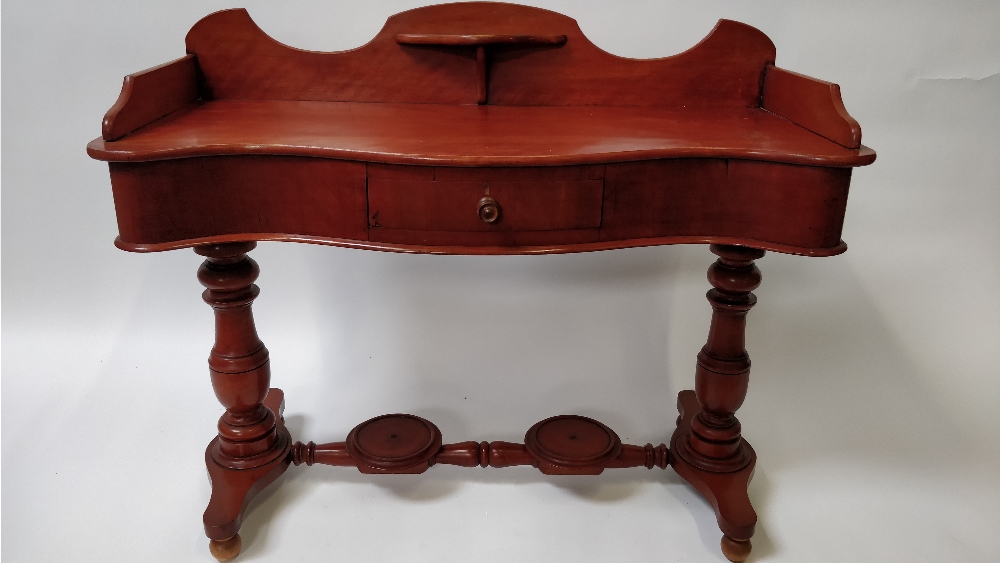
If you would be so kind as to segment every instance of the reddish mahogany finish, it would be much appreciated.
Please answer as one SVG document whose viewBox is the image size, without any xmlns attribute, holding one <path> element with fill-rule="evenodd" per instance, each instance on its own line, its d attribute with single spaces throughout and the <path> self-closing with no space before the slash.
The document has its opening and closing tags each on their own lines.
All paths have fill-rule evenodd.
<svg viewBox="0 0 1000 563">
<path fill-rule="evenodd" d="M 628 59 L 609 54 L 588 41 L 574 20 L 558 13 L 525 6 L 495 3 L 458 3 L 424 7 L 393 15 L 375 38 L 360 48 L 337 53 L 321 53 L 291 49 L 266 36 L 243 9 L 220 11 L 197 22 L 186 38 L 187 51 L 197 56 L 205 81 L 206 98 L 218 99 L 300 100 L 421 103 L 426 104 L 476 104 L 478 100 L 477 60 L 472 50 L 420 45 L 399 45 L 397 35 L 552 37 L 566 35 L 564 45 L 506 45 L 492 57 L 489 98 L 491 104 L 561 106 L 570 105 L 647 106 L 754 107 L 758 104 L 761 74 L 765 65 L 774 62 L 775 50 L 770 40 L 759 29 L 724 19 L 700 44 L 677 56 L 646 60 Z M 661 78 L 683 76 L 683 80 L 665 80 Z"/>
<path fill-rule="evenodd" d="M 490 55 L 486 48 L 507 45 L 524 47 L 529 46 L 560 45 L 565 44 L 567 37 L 563 35 L 538 36 L 528 35 L 511 35 L 489 34 L 463 35 L 431 34 L 410 34 L 397 34 L 396 39 L 400 45 L 453 46 L 475 46 L 477 69 L 478 94 L 477 103 L 481 105 L 487 103 L 489 70 L 488 63 Z"/>
<path fill-rule="evenodd" d="M 567 39 L 565 35 L 534 36 L 530 35 L 511 35 L 489 34 L 462 35 L 446 34 L 414 34 L 398 34 L 395 40 L 401 45 L 467 46 L 498 45 L 519 45 L 523 46 L 544 45 L 563 45 Z"/>
<path fill-rule="evenodd" d="M 606 468 L 671 466 L 714 505 L 723 535 L 722 550 L 732 562 L 748 557 L 756 516 L 745 491 L 757 459 L 734 416 L 746 394 L 750 364 L 744 345 L 745 320 L 761 277 L 753 261 L 767 250 L 814 256 L 831 256 L 847 249 L 841 238 L 852 168 L 873 163 L 876 153 L 861 144 L 861 128 L 843 107 L 839 86 L 774 67 L 775 47 L 759 29 L 723 19 L 702 42 L 675 56 L 646 60 L 619 58 L 591 44 L 571 18 L 546 10 L 509 4 L 478 2 L 431 6 L 393 15 L 372 42 L 351 51 L 324 53 L 293 49 L 266 36 L 242 9 L 220 11 L 197 22 L 186 37 L 187 56 L 126 78 L 119 99 L 104 118 L 102 136 L 87 145 L 90 156 L 109 162 L 121 248 L 139 253 L 191 247 L 207 258 L 198 273 L 216 317 L 216 342 L 209 360 L 213 388 L 226 410 L 206 454 L 213 495 L 203 518 L 213 555 L 224 561 L 240 553 L 240 521 L 250 499 L 292 464 L 351 466 L 365 473 L 419 473 L 438 463 L 468 467 L 534 466 L 546 474 L 599 474 Z M 251 311 L 258 268 L 246 255 L 258 240 L 283 240 L 402 252 L 463 254 L 540 254 L 680 243 L 708 243 L 719 258 L 709 271 L 712 326 L 696 366 L 696 390 L 682 392 L 671 447 L 622 444 L 616 433 L 598 421 L 568 414 L 544 420 L 529 428 L 522 443 L 499 441 L 444 444 L 434 423 L 405 413 L 376 417 L 357 426 L 342 443 L 292 443 L 281 417 L 282 393 L 270 387 L 268 352 L 256 334 Z"/>
<path fill-rule="evenodd" d="M 256 246 L 253 242 L 200 246 L 195 251 L 207 258 L 198 271 L 198 279 L 206 288 L 202 298 L 215 309 L 216 341 L 209 358 L 211 381 L 217 397 L 226 409 L 218 424 L 218 435 L 210 444 L 206 452 L 206 461 L 213 486 L 212 498 L 203 516 L 206 532 L 211 540 L 226 540 L 235 536 L 240 527 L 243 513 L 253 496 L 282 473 L 288 465 L 291 439 L 281 420 L 284 396 L 280 390 L 270 389 L 270 369 L 268 351 L 257 335 L 250 306 L 260 291 L 254 283 L 259 273 L 258 265 L 245 254 Z"/>
<path fill-rule="evenodd" d="M 756 462 L 756 454 L 750 446 L 744 442 L 749 456 L 749 463 L 738 470 L 731 472 L 716 472 L 706 471 L 690 464 L 679 453 L 678 448 L 691 433 L 692 420 L 701 410 L 695 391 L 679 392 L 677 406 L 679 412 L 678 423 L 671 439 L 671 453 L 670 464 L 674 471 L 698 490 L 715 509 L 718 523 L 723 534 L 721 545 L 724 554 L 733 562 L 744 561 L 751 551 L 750 539 L 753 534 L 757 518 L 748 496 L 747 488 L 752 478 Z"/>
<path fill-rule="evenodd" d="M 876 154 L 869 148 L 849 149 L 761 108 L 732 107 L 698 108 L 614 106 L 558 106 L 449 105 L 224 99 L 197 102 L 117 141 L 93 140 L 87 148 L 91 157 L 112 162 L 140 162 L 197 156 L 230 155 L 292 155 L 399 164 L 453 166 L 549 166 L 690 157 L 707 158 L 736 158 L 819 166 L 850 167 L 872 163 Z"/>
<path fill-rule="evenodd" d="M 745 348 L 746 313 L 757 303 L 752 290 L 760 286 L 761 274 L 753 261 L 764 256 L 764 251 L 736 246 L 711 245 L 711 251 L 720 257 L 707 273 L 713 288 L 707 294 L 713 313 L 708 339 L 697 359 L 695 392 L 685 391 L 678 396 L 679 423 L 671 439 L 672 467 L 703 494 L 715 509 L 720 527 L 724 534 L 721 548 L 731 561 L 741 561 L 749 555 L 756 517 L 746 491 L 756 460 L 756 453 L 742 437 L 740 424 L 734 415 L 745 399 L 749 379 L 750 361 Z"/>
<path fill-rule="evenodd" d="M 110 161 L 123 249 L 151 251 L 238 240 L 291 240 L 404 252 L 484 253 L 497 254 L 563 252 L 687 242 L 735 243 L 782 252 L 824 256 L 844 251 L 839 237 L 851 168 L 872 163 L 876 154 L 860 144 L 860 127 L 845 111 L 837 86 L 773 67 L 774 46 L 755 28 L 724 19 L 701 43 L 676 56 L 647 60 L 616 58 L 588 42 L 572 19 L 548 11 L 506 4 L 472 3 L 432 6 L 398 14 L 364 47 L 335 54 L 290 49 L 266 36 L 242 9 L 219 12 L 201 20 L 187 36 L 188 58 L 129 77 L 119 100 L 105 119 L 105 136 L 87 146 L 92 157 Z M 567 200 L 543 183 L 552 169 L 601 169 L 568 192 Z M 506 181 L 529 182 L 504 200 L 486 192 Z M 493 220 L 477 221 L 481 198 L 496 199 L 484 212 Z M 513 167 L 521 171 L 517 180 L 487 172 Z M 382 177 L 386 164 L 406 164 L 396 177 Z M 600 209 L 586 192 L 601 192 Z M 381 221 L 396 211 L 399 221 Z"/>
<path fill-rule="evenodd" d="M 374 418 L 355 427 L 348 436 L 347 441 L 322 444 L 296 442 L 292 448 L 292 463 L 310 466 L 316 464 L 357 467 L 362 473 L 421 473 L 437 463 L 467 467 L 506 467 L 518 465 L 532 465 L 545 474 L 580 475 L 598 475 L 606 468 L 647 467 L 665 469 L 670 462 L 670 454 L 665 444 L 639 446 L 622 444 L 616 433 L 598 421 L 577 415 L 561 415 L 544 420 L 531 427 L 525 435 L 525 444 L 498 441 L 492 442 L 466 442 L 442 445 L 440 431 L 429 421 L 409 414 L 391 414 Z"/>
<path fill-rule="evenodd" d="M 110 164 L 122 248 L 139 251 L 164 250 L 206 243 L 248 239 L 305 241 L 382 250 L 488 254 L 566 252 L 685 242 L 744 244 L 775 251 L 811 255 L 829 255 L 844 252 L 841 234 L 851 175 L 850 168 L 806 167 L 754 161 L 686 158 L 582 166 L 487 168 L 384 166 L 328 159 L 273 156 L 246 157 L 218 156 L 147 162 Z M 482 197 L 494 197 L 500 210 L 498 220 L 484 223 L 478 213 Z"/>
<path fill-rule="evenodd" d="M 766 71 L 762 100 L 762 107 L 832 141 L 851 149 L 861 149 L 861 127 L 849 114 L 844 106 L 838 85 L 772 66 L 769 66 Z"/>
<path fill-rule="evenodd" d="M 749 464 L 752 456 L 748 444 L 741 438 L 740 425 L 734 414 L 745 398 L 749 378 L 750 360 L 745 348 L 744 339 L 747 312 L 756 304 L 756 297 L 751 291 L 760 285 L 762 275 L 752 260 L 763 257 L 764 251 L 744 247 L 712 245 L 710 250 L 720 257 L 708 272 L 708 279 L 714 288 L 706 295 L 714 310 L 708 340 L 698 356 L 695 389 L 702 410 L 691 421 L 691 433 L 675 446 L 677 455 L 696 468 L 717 473 L 729 473 L 737 471 Z"/>
<path fill-rule="evenodd" d="M 114 141 L 148 124 L 196 102 L 199 96 L 197 63 L 194 55 L 189 54 L 177 60 L 125 77 L 120 97 L 105 116 L 102 125 L 102 141 Z"/>
</svg>

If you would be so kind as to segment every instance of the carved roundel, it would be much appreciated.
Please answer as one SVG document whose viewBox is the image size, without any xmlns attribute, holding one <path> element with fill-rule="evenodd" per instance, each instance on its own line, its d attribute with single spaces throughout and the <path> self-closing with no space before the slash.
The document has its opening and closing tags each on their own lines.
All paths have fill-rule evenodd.
<svg viewBox="0 0 1000 563">
<path fill-rule="evenodd" d="M 442 437 L 440 431 L 433 423 L 417 416 L 406 414 L 389 414 L 373 418 L 358 425 L 349 434 L 346 441 L 347 452 L 357 461 L 371 467 L 379 469 L 402 469 L 416 466 L 434 457 L 442 446 Z"/>
<path fill-rule="evenodd" d="M 525 445 L 530 454 L 539 460 L 553 465 L 573 468 L 603 466 L 618 456 L 622 448 L 620 439 L 614 431 L 598 421 L 578 415 L 562 415 L 549 418 L 537 423 L 529 429 L 525 436 Z"/>
</svg>

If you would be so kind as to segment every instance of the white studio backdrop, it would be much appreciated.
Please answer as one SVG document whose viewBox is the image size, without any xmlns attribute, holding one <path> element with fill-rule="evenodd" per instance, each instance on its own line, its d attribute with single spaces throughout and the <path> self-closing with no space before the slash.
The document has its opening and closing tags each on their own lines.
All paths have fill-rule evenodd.
<svg viewBox="0 0 1000 563">
<path fill-rule="evenodd" d="M 749 319 L 748 348 L 754 363 L 749 394 L 739 416 L 760 460 L 750 491 L 760 518 L 751 561 L 998 561 L 994 538 L 1000 527 L 1000 258 L 1000 3 L 984 2 L 531 2 L 576 18 L 591 41 L 612 53 L 632 57 L 667 56 L 694 45 L 723 17 L 757 26 L 776 43 L 778 66 L 841 84 L 845 102 L 879 159 L 854 173 L 844 237 L 851 249 L 839 258 L 811 259 L 770 253 L 758 263 L 765 277 Z M 387 17 L 421 2 L 21 2 L 2 3 L 2 557 L 4 561 L 211 561 L 199 519 L 210 494 L 201 456 L 222 411 L 211 392 L 205 361 L 212 341 L 212 316 L 194 274 L 201 259 L 189 250 L 149 255 L 126 254 L 111 245 L 117 231 L 106 165 L 87 158 L 83 146 L 100 133 L 100 119 L 117 97 L 123 75 L 182 56 L 185 33 L 202 15 L 242 5 L 268 34 L 295 47 L 328 51 L 357 47 L 373 37 Z M 442 257 L 397 255 L 293 244 L 263 243 L 252 254 L 262 268 L 255 311 L 259 332 L 272 354 L 273 385 L 286 391 L 288 424 L 296 440 L 338 441 L 357 423 L 384 412 L 409 412 L 432 419 L 448 440 L 518 440 L 532 423 L 568 411 L 596 417 L 633 443 L 666 441 L 674 425 L 676 392 L 693 386 L 694 358 L 708 332 L 705 271 L 714 258 L 705 247 L 665 247 L 546 257 Z M 254 504 L 244 525 L 242 561 L 625 561 L 722 561 L 712 508 L 670 471 L 615 470 L 598 477 L 548 478 L 529 468 L 476 470 L 436 467 L 424 475 L 371 478 L 345 468 L 293 468 Z"/>
</svg>

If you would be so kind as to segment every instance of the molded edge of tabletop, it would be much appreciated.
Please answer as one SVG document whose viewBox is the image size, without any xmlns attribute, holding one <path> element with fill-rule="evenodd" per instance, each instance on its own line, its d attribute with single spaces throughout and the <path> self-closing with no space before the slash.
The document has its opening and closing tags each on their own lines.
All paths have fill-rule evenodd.
<svg viewBox="0 0 1000 563">
<path fill-rule="evenodd" d="M 831 167 L 859 167 L 868 165 L 875 161 L 877 155 L 873 149 L 863 145 L 852 154 L 841 157 L 828 157 L 760 151 L 744 151 L 738 153 L 724 149 L 689 148 L 683 149 L 665 149 L 578 155 L 484 156 L 413 155 L 394 153 L 376 153 L 333 148 L 304 148 L 284 146 L 230 146 L 201 149 L 187 148 L 168 149 L 141 153 L 115 150 L 114 144 L 97 137 L 87 145 L 87 154 L 93 159 L 110 162 L 142 162 L 211 156 L 257 156 L 262 155 L 311 157 L 384 164 L 460 167 L 506 167 L 579 165 L 679 158 L 718 158 L 759 161 L 810 166 Z"/>
<path fill-rule="evenodd" d="M 701 236 L 681 236 L 642 238 L 572 244 L 535 246 L 437 246 L 388 243 L 281 233 L 256 233 L 252 234 L 233 234 L 158 243 L 130 243 L 117 237 L 114 242 L 118 248 L 129 252 L 146 253 L 167 251 L 206 245 L 236 242 L 292 242 L 397 253 L 455 255 L 540 255 L 603 251 L 616 249 L 683 244 L 719 244 L 745 246 L 781 253 L 812 257 L 824 257 L 835 256 L 846 252 L 847 244 L 842 240 L 835 246 L 828 248 L 808 248 L 743 238 Z"/>
</svg>

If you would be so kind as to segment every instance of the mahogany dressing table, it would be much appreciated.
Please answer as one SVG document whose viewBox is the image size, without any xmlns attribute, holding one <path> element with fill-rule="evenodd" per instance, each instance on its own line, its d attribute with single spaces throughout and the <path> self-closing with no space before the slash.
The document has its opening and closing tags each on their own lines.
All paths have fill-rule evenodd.
<svg viewBox="0 0 1000 563">
<path fill-rule="evenodd" d="M 293 464 L 351 466 L 365 473 L 421 473 L 436 464 L 489 467 L 533 465 L 546 474 L 598 474 L 611 467 L 671 467 L 710 501 L 723 534 L 722 551 L 732 562 L 747 558 L 757 517 L 746 493 L 756 460 L 734 414 L 746 395 L 750 362 L 744 347 L 745 318 L 762 277 L 754 262 L 768 250 L 809 256 L 832 256 L 846 251 L 841 235 L 852 168 L 873 163 L 876 153 L 860 144 L 861 130 L 842 105 L 838 86 L 775 67 L 775 47 L 759 29 L 723 19 L 701 43 L 673 57 L 645 60 L 616 57 L 590 44 L 573 19 L 550 11 L 502 3 L 460 3 L 425 7 L 394 15 L 371 42 L 355 50 L 331 53 L 303 51 L 280 44 L 263 33 L 242 8 L 215 13 L 199 21 L 186 36 L 187 56 L 126 78 L 120 97 L 104 118 L 102 136 L 87 145 L 89 156 L 109 163 L 122 250 L 145 253 L 191 247 L 206 259 L 197 273 L 216 315 L 216 341 L 208 360 L 214 391 L 226 410 L 205 455 L 213 491 L 203 519 L 212 554 L 225 561 L 239 554 L 241 519 L 251 499 Z M 294 442 L 283 422 L 284 394 L 271 386 L 268 352 L 257 335 L 251 311 L 259 268 L 247 254 L 260 240 L 305 242 L 393 252 L 465 254 L 543 254 L 683 243 L 706 243 L 718 258 L 708 271 L 713 316 L 707 342 L 697 358 L 694 390 L 678 394 L 679 416 L 668 445 L 625 445 L 611 428 L 582 416 L 555 416 L 532 425 L 521 442 L 446 442 L 433 422 L 407 414 L 384 415 L 359 424 L 339 443 Z"/>
</svg>

